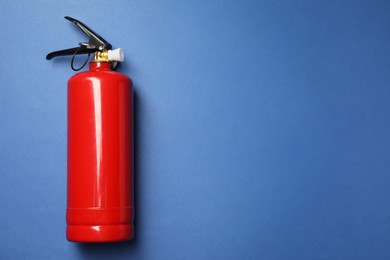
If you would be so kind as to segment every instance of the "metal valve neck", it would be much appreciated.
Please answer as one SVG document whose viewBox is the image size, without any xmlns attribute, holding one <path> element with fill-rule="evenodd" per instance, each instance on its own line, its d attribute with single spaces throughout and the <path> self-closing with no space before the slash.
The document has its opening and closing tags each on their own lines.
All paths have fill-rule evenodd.
<svg viewBox="0 0 390 260">
<path fill-rule="evenodd" d="M 104 49 L 106 50 L 98 51 L 94 52 L 94 56 L 92 60 L 90 61 L 93 62 L 110 62 L 109 58 L 108 57 L 108 50 Z"/>
</svg>

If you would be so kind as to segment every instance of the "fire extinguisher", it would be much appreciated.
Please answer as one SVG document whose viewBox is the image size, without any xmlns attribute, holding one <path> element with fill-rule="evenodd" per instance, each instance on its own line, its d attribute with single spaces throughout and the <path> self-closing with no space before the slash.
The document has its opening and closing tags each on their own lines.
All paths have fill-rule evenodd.
<svg viewBox="0 0 390 260">
<path fill-rule="evenodd" d="M 75 74 L 68 80 L 68 145 L 67 184 L 66 236 L 69 241 L 80 242 L 108 242 L 128 240 L 132 239 L 134 233 L 133 220 L 134 216 L 133 197 L 133 166 L 132 147 L 133 143 L 132 134 L 133 125 L 132 116 L 132 81 L 126 76 L 114 71 L 124 59 L 123 53 L 121 49 L 112 50 L 112 45 L 94 32 L 84 24 L 72 17 L 64 17 L 78 26 L 89 38 L 88 42 L 80 43 L 78 47 L 52 52 L 45 58 L 49 60 L 57 56 L 72 55 L 71 68 L 76 71 L 81 70 L 89 60 L 89 56 L 93 53 L 93 58 L 89 64 L 89 70 Z M 74 68 L 75 55 L 88 54 L 88 58 L 80 68 Z"/>
</svg>

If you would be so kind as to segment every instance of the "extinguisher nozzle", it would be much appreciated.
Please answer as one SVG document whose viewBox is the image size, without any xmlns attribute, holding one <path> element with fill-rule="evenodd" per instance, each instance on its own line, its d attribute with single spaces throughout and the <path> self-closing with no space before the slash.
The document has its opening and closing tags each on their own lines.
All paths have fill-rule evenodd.
<svg viewBox="0 0 390 260">
<path fill-rule="evenodd" d="M 119 48 L 112 50 L 108 50 L 108 59 L 111 61 L 116 61 L 123 62 L 124 60 L 124 53 L 122 49 L 120 48 Z"/>
</svg>

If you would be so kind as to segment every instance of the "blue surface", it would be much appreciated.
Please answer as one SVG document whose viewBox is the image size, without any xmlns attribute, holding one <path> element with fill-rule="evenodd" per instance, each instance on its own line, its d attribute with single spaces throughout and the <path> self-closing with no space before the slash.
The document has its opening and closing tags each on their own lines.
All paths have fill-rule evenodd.
<svg viewBox="0 0 390 260">
<path fill-rule="evenodd" d="M 24 1 L 2 1 L 0 111 L 0 259 L 312 259 L 390 259 L 390 251 L 390 1 L 384 1 L 137 1 Z M 126 61 L 119 70 L 134 79 L 136 95 L 136 239 L 126 243 L 81 245 L 65 241 L 66 171 L 66 81 L 72 74 L 68 57 L 47 62 L 44 56 L 51 51 L 74 46 L 86 39 L 73 24 L 62 18 L 67 14 L 84 22 L 114 45 L 125 49 Z"/>
</svg>

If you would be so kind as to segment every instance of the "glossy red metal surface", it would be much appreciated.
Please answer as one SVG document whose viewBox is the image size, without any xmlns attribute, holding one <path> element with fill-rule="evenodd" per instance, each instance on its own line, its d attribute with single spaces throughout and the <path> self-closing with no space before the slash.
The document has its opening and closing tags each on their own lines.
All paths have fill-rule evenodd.
<svg viewBox="0 0 390 260">
<path fill-rule="evenodd" d="M 68 169 L 67 224 L 67 239 L 71 241 L 84 242 L 103 242 L 129 240 L 133 237 L 133 200 L 132 113 L 132 86 L 131 81 L 127 76 L 110 70 L 110 63 L 90 63 L 90 70 L 76 74 L 68 81 Z"/>
</svg>

